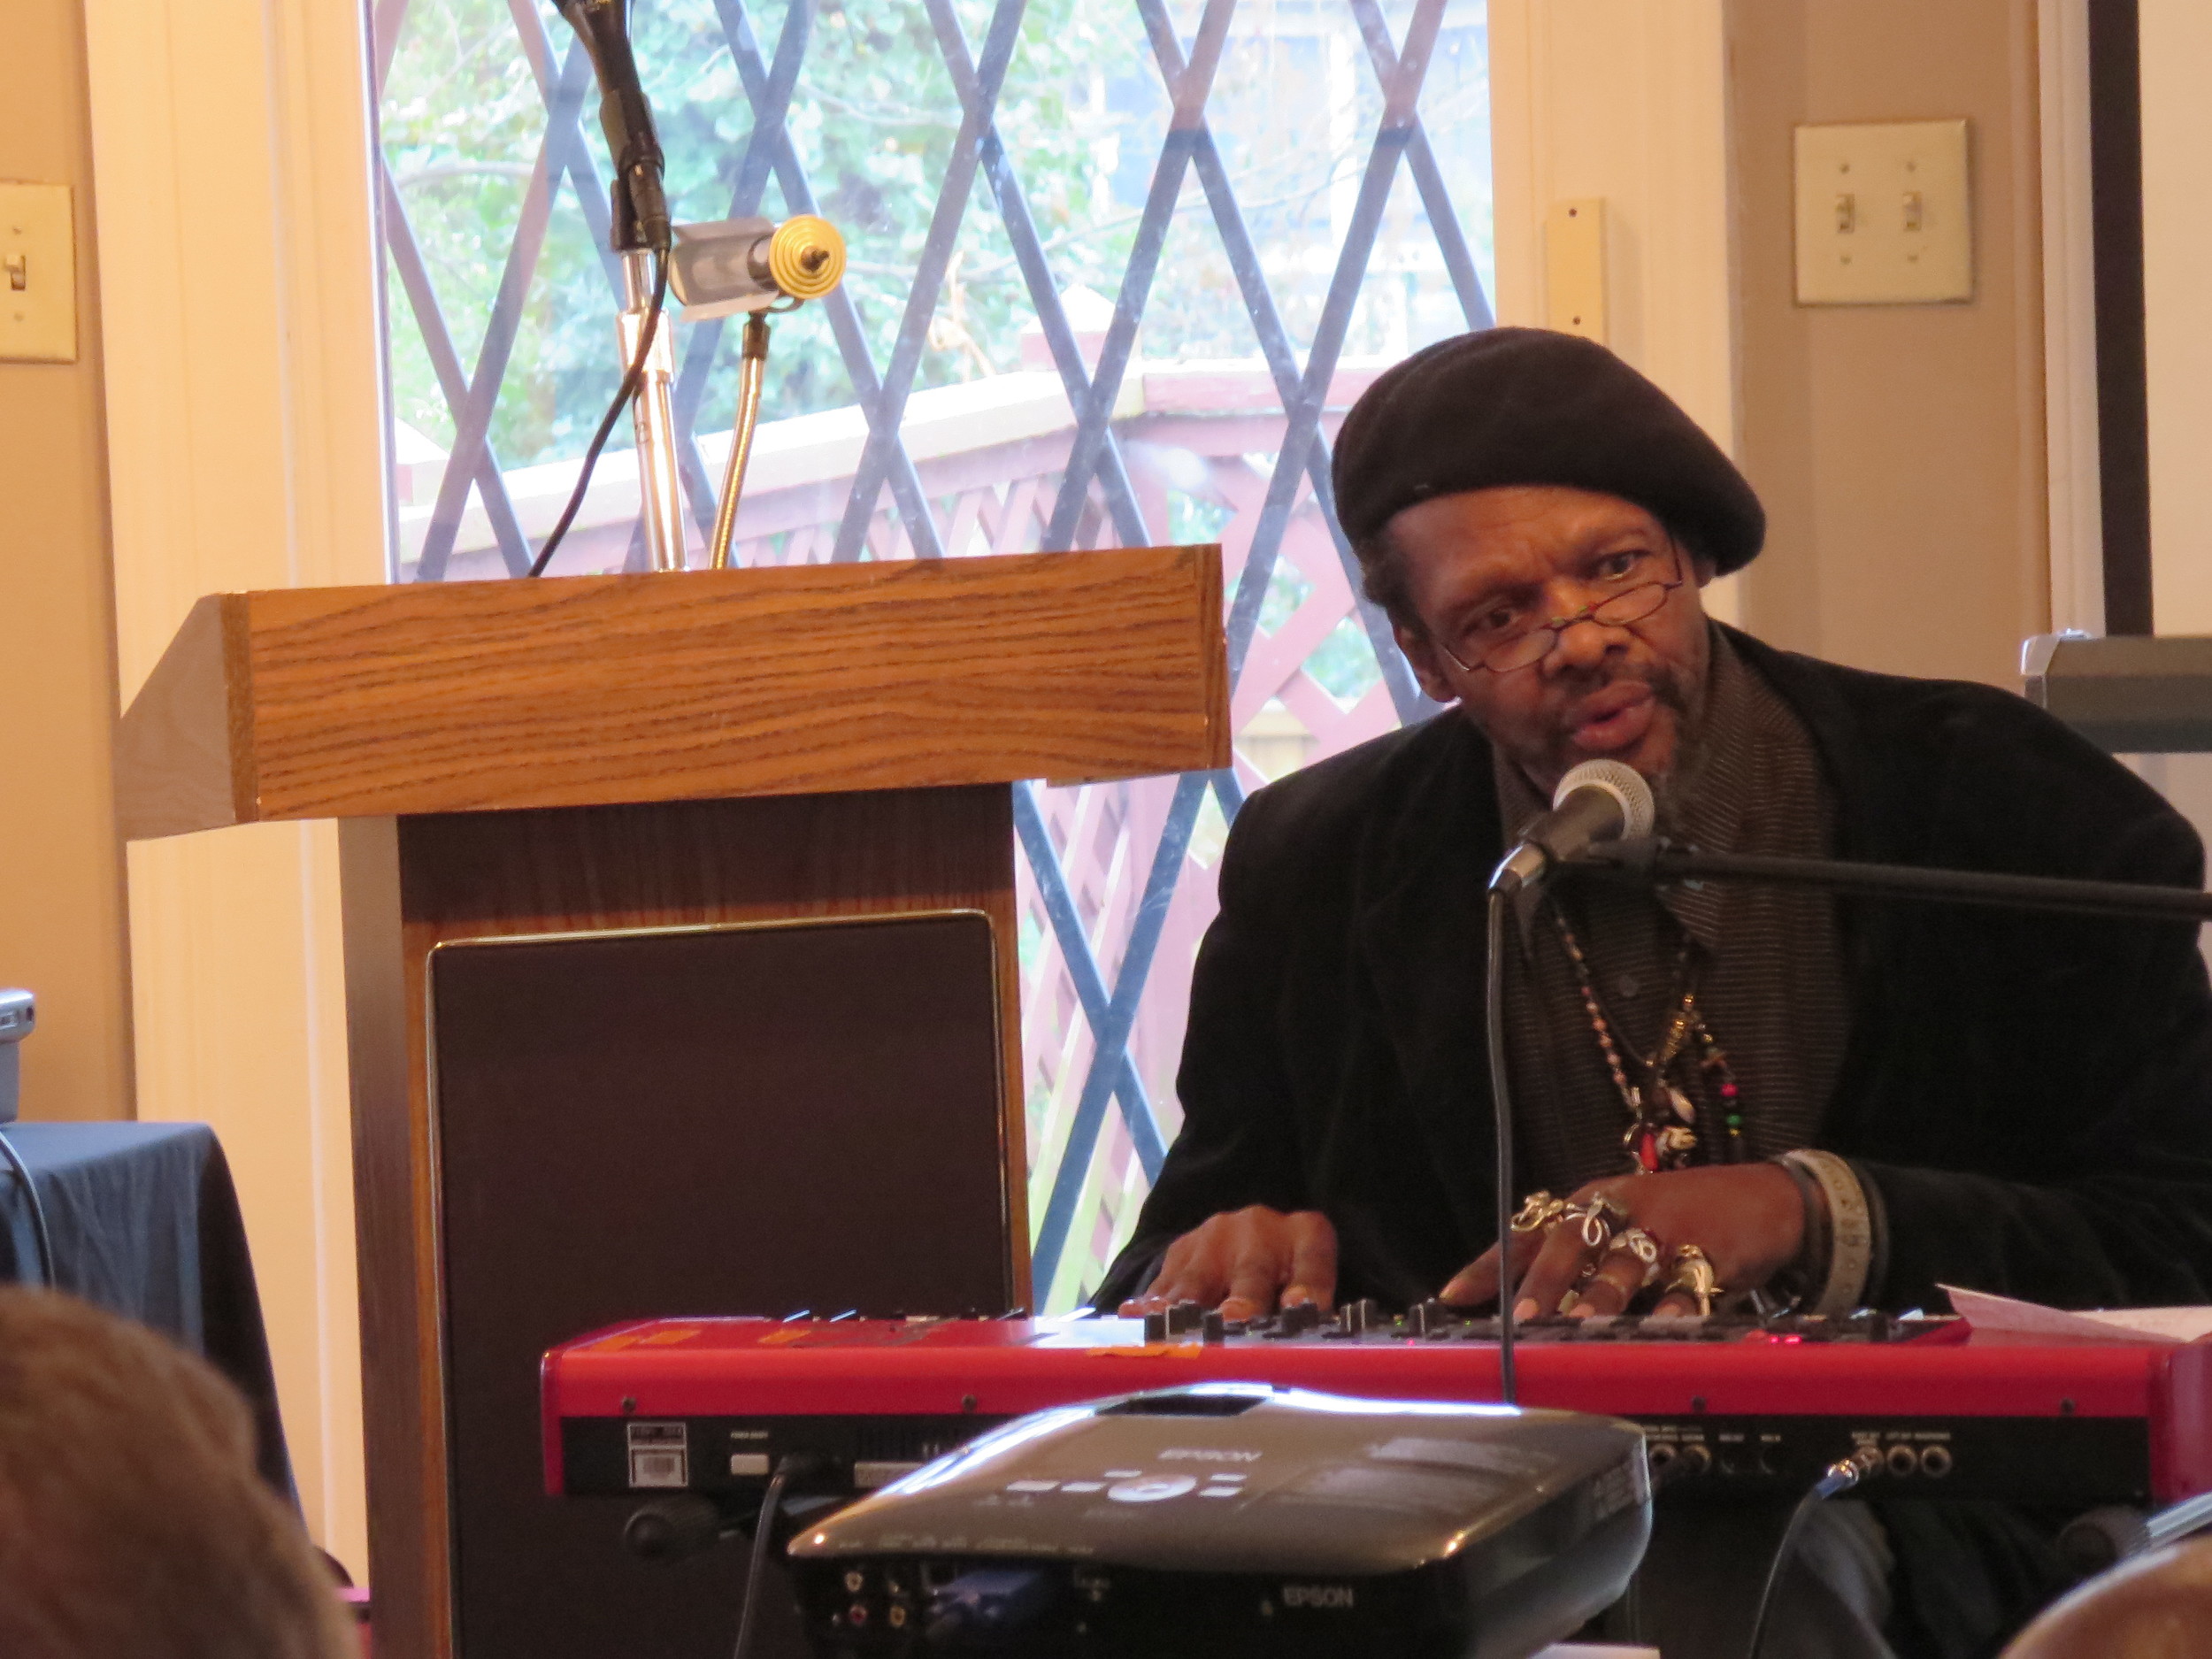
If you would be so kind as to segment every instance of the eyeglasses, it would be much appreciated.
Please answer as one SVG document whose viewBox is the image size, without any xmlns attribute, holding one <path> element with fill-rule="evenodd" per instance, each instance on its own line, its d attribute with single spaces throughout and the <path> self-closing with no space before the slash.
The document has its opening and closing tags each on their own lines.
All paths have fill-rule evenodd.
<svg viewBox="0 0 2212 1659">
<path fill-rule="evenodd" d="M 1631 563 L 1611 578 L 1601 577 L 1582 584 L 1587 589 L 1601 590 L 1599 596 L 1570 616 L 1532 624 L 1502 606 L 1494 607 L 1461 629 L 1449 641 L 1439 636 L 1439 648 L 1463 672 L 1509 672 L 1532 666 L 1549 654 L 1564 631 L 1586 620 L 1605 626 L 1623 626 L 1646 619 L 1663 607 L 1670 595 L 1686 582 L 1678 549 L 1671 544 L 1667 553 L 1637 550 Z M 1671 578 L 1655 578 L 1651 573 L 1661 558 L 1668 559 Z"/>
</svg>

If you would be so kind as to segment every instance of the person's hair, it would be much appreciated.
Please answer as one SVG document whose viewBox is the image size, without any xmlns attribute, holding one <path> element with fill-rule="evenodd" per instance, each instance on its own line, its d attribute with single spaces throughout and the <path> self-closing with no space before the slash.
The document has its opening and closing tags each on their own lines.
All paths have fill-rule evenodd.
<svg viewBox="0 0 2212 1659">
<path fill-rule="evenodd" d="M 1402 551 L 1392 536 L 1387 522 L 1372 533 L 1352 542 L 1353 551 L 1361 569 L 1363 593 L 1396 626 L 1420 638 L 1426 635 L 1426 626 L 1410 603 Z M 1710 565 L 1711 558 L 1698 536 L 1662 520 L 1660 526 L 1694 568 Z"/>
<path fill-rule="evenodd" d="M 344 1659 L 359 1643 L 296 1517 L 262 1480 L 254 1467 L 252 1420 L 242 1396 L 204 1363 L 149 1330 L 57 1293 L 0 1287 L 0 1654 L 20 1659 Z"/>
<path fill-rule="evenodd" d="M 1402 553 L 1391 536 L 1387 522 L 1369 535 L 1353 541 L 1353 551 L 1360 565 L 1363 594 L 1394 625 L 1417 636 L 1425 634 L 1425 626 L 1409 604 Z"/>
</svg>

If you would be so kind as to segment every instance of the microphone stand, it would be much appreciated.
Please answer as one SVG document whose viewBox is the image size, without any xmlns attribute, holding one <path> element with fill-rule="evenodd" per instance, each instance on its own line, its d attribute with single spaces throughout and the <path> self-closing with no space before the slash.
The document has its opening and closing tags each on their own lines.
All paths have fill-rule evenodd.
<svg viewBox="0 0 2212 1659">
<path fill-rule="evenodd" d="M 1824 859 L 1698 851 L 1652 836 L 1596 842 L 1572 857 L 1549 862 L 1510 884 L 1504 881 L 1512 856 L 1502 866 L 1486 895 L 1486 1023 L 1495 1118 L 1501 1388 L 1504 1404 L 1517 1404 L 1516 1325 L 1509 1280 L 1513 1155 L 1509 1074 L 1504 1051 L 1502 978 L 1508 909 L 1518 902 L 1532 910 L 1543 882 L 1555 873 L 1584 872 L 1656 887 L 1684 881 L 1742 882 L 1814 887 L 1848 895 L 2150 920 L 2212 920 L 2212 893 L 2153 885 Z"/>
<path fill-rule="evenodd" d="M 646 552 L 649 569 L 657 572 L 680 571 L 687 565 L 684 510 L 672 404 L 675 368 L 672 319 L 655 307 L 657 262 L 668 259 L 667 250 L 633 246 L 621 250 L 626 303 L 617 320 L 618 345 L 626 370 L 635 359 L 643 331 L 650 326 L 654 332 L 644 358 L 641 379 L 632 400 L 634 434 Z"/>
<path fill-rule="evenodd" d="M 1698 851 L 1649 837 L 1599 843 L 1556 867 L 1613 874 L 1654 887 L 1687 880 L 1733 881 L 1809 887 L 1854 895 L 2146 919 L 2212 920 L 2212 893 L 2143 884 L 1809 858 Z"/>
</svg>

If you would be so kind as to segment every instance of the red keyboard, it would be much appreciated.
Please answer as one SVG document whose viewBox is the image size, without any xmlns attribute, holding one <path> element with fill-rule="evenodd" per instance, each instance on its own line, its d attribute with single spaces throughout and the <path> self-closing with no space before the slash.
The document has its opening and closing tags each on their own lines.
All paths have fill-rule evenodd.
<svg viewBox="0 0 2212 1659">
<path fill-rule="evenodd" d="M 1497 1349 L 1486 1322 L 1421 1318 L 1326 1318 L 1168 1333 L 1128 1320 L 662 1319 L 605 1330 L 553 1348 L 542 1363 L 542 1419 L 547 1488 L 555 1494 L 757 1494 L 777 1460 L 795 1450 L 826 1457 L 848 1489 L 873 1487 L 1009 1417 L 1084 1399 L 1213 1379 L 1256 1380 L 1356 1395 L 1491 1402 L 1500 1397 Z M 1979 1497 L 2061 1505 L 2162 1504 L 2212 1488 L 2212 1345 L 2022 1342 L 1975 1337 L 1960 1320 L 1893 1321 L 1623 1324 L 1598 1329 L 1531 1325 L 1517 1353 L 1520 1402 L 1624 1417 L 1641 1425 L 1672 1494 L 1801 1491 L 1834 1458 L 1870 1449 L 1878 1461 L 1865 1495 Z"/>
</svg>

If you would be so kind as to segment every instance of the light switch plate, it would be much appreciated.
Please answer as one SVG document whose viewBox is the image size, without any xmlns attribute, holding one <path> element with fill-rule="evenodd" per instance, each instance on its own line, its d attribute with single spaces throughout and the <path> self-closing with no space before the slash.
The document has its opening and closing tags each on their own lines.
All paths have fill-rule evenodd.
<svg viewBox="0 0 2212 1659">
<path fill-rule="evenodd" d="M 1801 127 L 1795 128 L 1795 239 L 1797 300 L 1803 304 L 1901 304 L 1963 302 L 1974 297 L 1968 123 L 1959 120 Z"/>
<path fill-rule="evenodd" d="M 78 357 L 72 190 L 67 185 L 0 182 L 0 361 L 73 362 Z"/>
</svg>

